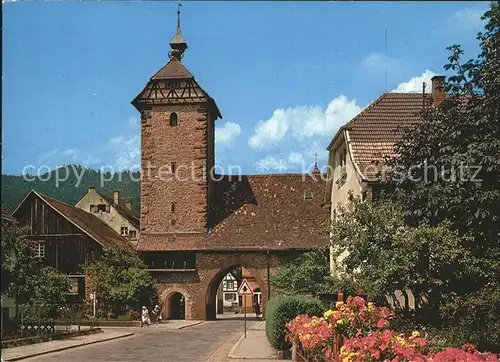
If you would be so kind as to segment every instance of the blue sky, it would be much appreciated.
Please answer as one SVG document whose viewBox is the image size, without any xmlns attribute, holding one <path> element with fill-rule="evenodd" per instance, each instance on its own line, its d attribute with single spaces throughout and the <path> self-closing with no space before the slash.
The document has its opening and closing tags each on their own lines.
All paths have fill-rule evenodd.
<svg viewBox="0 0 500 362">
<path fill-rule="evenodd" d="M 463 45 L 468 58 L 479 53 L 475 35 L 481 28 L 480 17 L 489 6 L 486 2 L 187 2 L 182 7 L 182 30 L 189 47 L 183 60 L 202 87 L 214 97 L 224 118 L 216 123 L 216 159 L 225 173 L 231 165 L 240 165 L 244 173 L 299 172 L 313 163 L 315 151 L 319 154 L 320 166 L 326 163 L 326 147 L 339 127 L 385 91 L 384 73 L 388 72 L 387 91 L 421 91 L 421 83 L 437 73 L 444 74 L 443 68 L 447 55 L 446 46 L 456 43 Z M 176 2 L 28 2 L 16 1 L 3 3 L 3 108 L 2 112 L 3 174 L 20 174 L 26 165 L 34 165 L 31 171 L 73 163 L 86 165 L 92 168 L 136 168 L 140 161 L 140 138 L 139 115 L 130 102 L 154 73 L 168 61 L 169 41 L 176 29 Z M 387 52 L 384 51 L 384 28 L 388 35 Z"/>
</svg>

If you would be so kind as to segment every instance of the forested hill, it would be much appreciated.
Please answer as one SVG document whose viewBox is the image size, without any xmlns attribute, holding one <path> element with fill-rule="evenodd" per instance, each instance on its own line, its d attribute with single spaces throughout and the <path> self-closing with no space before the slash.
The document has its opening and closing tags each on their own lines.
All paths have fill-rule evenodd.
<svg viewBox="0 0 500 362">
<path fill-rule="evenodd" d="M 120 200 L 128 198 L 132 200 L 133 209 L 138 213 L 140 202 L 139 198 L 140 192 L 140 173 L 127 171 L 112 174 L 108 172 L 102 172 L 75 165 L 64 166 L 45 174 L 27 176 L 1 175 L 1 206 L 9 211 L 13 211 L 18 204 L 22 201 L 29 191 L 33 189 L 43 194 L 73 205 L 87 192 L 89 187 L 94 187 L 100 192 L 111 197 L 113 196 L 113 190 L 120 190 Z"/>
</svg>

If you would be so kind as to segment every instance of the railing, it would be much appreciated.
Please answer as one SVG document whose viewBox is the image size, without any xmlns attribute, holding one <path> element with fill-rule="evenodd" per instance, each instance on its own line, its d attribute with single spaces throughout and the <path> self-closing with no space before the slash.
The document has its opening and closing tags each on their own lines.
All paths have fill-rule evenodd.
<svg viewBox="0 0 500 362">
<path fill-rule="evenodd" d="M 340 350 L 343 344 L 343 336 L 335 334 L 333 337 L 332 346 L 330 352 L 330 358 L 327 358 L 323 353 L 317 353 L 303 349 L 301 345 L 297 343 L 294 343 L 292 348 L 292 361 L 297 362 L 322 362 L 333 361 L 335 357 L 340 354 Z"/>
</svg>

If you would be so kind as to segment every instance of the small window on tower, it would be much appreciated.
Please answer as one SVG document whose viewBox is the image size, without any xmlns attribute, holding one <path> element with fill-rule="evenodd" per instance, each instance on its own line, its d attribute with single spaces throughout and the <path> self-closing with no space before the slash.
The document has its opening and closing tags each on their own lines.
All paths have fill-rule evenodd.
<svg viewBox="0 0 500 362">
<path fill-rule="evenodd" d="M 179 126 L 178 125 L 178 115 L 174 112 L 170 114 L 170 126 L 175 127 Z"/>
<path fill-rule="evenodd" d="M 176 220 L 172 219 L 171 221 L 171 225 L 174 226 L 176 224 Z"/>
<path fill-rule="evenodd" d="M 171 206 L 171 212 L 174 213 L 175 211 L 175 203 L 172 203 Z"/>
<path fill-rule="evenodd" d="M 175 162 L 171 162 L 171 172 L 174 174 L 175 173 L 177 168 L 176 169 L 176 164 Z"/>
</svg>

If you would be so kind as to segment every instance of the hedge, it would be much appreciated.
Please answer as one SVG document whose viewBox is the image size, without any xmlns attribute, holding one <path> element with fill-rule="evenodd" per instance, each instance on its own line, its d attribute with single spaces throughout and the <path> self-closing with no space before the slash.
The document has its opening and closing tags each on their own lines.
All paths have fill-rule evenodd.
<svg viewBox="0 0 500 362">
<path fill-rule="evenodd" d="M 323 313 L 322 303 L 317 299 L 303 296 L 276 296 L 269 300 L 266 307 L 266 314 L 265 318 L 266 322 L 266 334 L 270 343 L 275 349 L 282 350 L 290 349 L 292 345 L 288 342 L 285 342 L 285 324 L 293 319 L 300 314 L 306 314 L 310 316 L 321 316 Z"/>
</svg>

